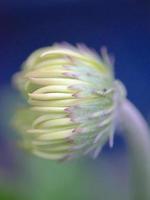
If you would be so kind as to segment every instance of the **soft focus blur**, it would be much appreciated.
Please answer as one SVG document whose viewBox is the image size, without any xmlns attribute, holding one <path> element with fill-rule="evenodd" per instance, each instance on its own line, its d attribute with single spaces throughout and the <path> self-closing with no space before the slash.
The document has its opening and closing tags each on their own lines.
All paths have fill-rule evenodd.
<svg viewBox="0 0 150 200">
<path fill-rule="evenodd" d="M 121 136 L 116 135 L 114 149 L 109 149 L 108 144 L 95 161 L 90 158 L 83 158 L 65 163 L 57 163 L 37 158 L 23 151 L 18 147 L 17 140 L 17 135 L 12 127 L 11 122 L 14 113 L 17 107 L 21 107 L 23 103 L 21 98 L 17 92 L 11 85 L 11 78 L 14 73 L 19 70 L 21 64 L 31 52 L 41 47 L 51 45 L 55 42 L 61 42 L 66 41 L 73 44 L 82 43 L 99 51 L 101 46 L 107 46 L 108 50 L 116 57 L 115 68 L 116 77 L 122 80 L 127 87 L 129 99 L 133 101 L 143 114 L 148 121 L 150 114 L 150 93 L 149 91 L 150 79 L 150 0 L 144 0 L 74 0 L 33 0 L 29 1 L 25 0 L 0 0 L 0 93 L 0 178 L 0 200 L 24 200 L 28 199 L 35 200 L 64 200 L 68 199 L 75 200 L 121 200 L 129 200 L 131 187 L 130 174 L 130 165 L 128 157 L 126 145 Z"/>
</svg>

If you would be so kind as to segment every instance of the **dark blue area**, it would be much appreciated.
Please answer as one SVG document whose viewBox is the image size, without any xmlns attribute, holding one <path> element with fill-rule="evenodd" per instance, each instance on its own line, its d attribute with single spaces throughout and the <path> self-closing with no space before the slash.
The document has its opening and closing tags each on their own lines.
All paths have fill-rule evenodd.
<svg viewBox="0 0 150 200">
<path fill-rule="evenodd" d="M 89 46 L 95 48 L 98 52 L 102 45 L 106 45 L 110 51 L 116 56 L 116 66 L 115 68 L 116 74 L 125 84 L 127 86 L 129 98 L 136 104 L 146 117 L 148 117 L 150 110 L 150 94 L 149 90 L 150 80 L 150 1 L 146 0 L 118 0 L 114 1 L 108 0 L 51 0 L 40 0 L 28 1 L 12 0 L 0 1 L 0 83 L 2 85 L 10 83 L 11 75 L 18 70 L 23 60 L 34 50 L 40 47 L 50 45 L 56 42 L 67 41 L 73 44 L 81 42 Z"/>
</svg>

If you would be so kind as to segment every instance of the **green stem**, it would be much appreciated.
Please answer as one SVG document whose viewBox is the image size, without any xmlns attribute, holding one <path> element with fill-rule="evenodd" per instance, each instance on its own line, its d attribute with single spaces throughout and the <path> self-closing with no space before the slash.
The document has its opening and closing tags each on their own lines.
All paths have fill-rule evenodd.
<svg viewBox="0 0 150 200">
<path fill-rule="evenodd" d="M 121 126 L 125 132 L 124 136 L 127 142 L 127 143 L 129 150 L 129 155 L 131 159 L 131 163 L 132 169 L 133 178 L 132 199 L 137 200 L 150 200 L 150 133 L 149 128 L 147 124 L 142 115 L 137 109 L 130 101 L 126 100 L 120 105 L 119 112 L 119 119 Z"/>
</svg>

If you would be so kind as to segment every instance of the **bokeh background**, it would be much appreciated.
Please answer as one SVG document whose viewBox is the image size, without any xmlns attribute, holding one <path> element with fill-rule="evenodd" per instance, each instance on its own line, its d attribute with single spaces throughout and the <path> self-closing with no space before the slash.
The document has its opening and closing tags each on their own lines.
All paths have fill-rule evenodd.
<svg viewBox="0 0 150 200">
<path fill-rule="evenodd" d="M 143 114 L 148 121 L 150 120 L 150 94 L 149 90 L 150 80 L 150 0 L 47 0 L 1 0 L 0 3 L 0 200 L 24 200 L 28 199 L 35 200 L 60 200 L 73 199 L 100 200 L 129 200 L 131 187 L 130 174 L 130 167 L 126 145 L 122 137 L 116 135 L 114 148 L 110 150 L 107 145 L 99 156 L 97 160 L 93 160 L 89 158 L 84 158 L 66 163 L 56 163 L 51 161 L 47 161 L 27 154 L 17 147 L 16 142 L 16 134 L 11 125 L 11 120 L 14 112 L 17 106 L 22 104 L 21 98 L 11 85 L 11 78 L 14 73 L 19 70 L 21 64 L 31 52 L 38 48 L 50 45 L 56 42 L 61 42 L 66 41 L 74 44 L 79 43 L 83 43 L 99 51 L 101 46 L 107 46 L 108 50 L 115 56 L 116 60 L 115 67 L 116 77 L 122 80 L 127 87 L 129 99 L 133 101 Z"/>
</svg>

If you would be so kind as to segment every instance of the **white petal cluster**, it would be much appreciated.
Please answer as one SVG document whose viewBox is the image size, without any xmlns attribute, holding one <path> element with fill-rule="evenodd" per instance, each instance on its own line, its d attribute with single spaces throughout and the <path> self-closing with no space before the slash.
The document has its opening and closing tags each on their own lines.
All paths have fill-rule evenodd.
<svg viewBox="0 0 150 200">
<path fill-rule="evenodd" d="M 93 51 L 82 45 L 75 47 L 68 44 L 56 44 L 51 47 L 43 48 L 36 51 L 24 62 L 21 72 L 17 73 L 14 78 L 17 86 L 24 95 L 27 100 L 27 107 L 19 112 L 19 116 L 16 123 L 23 135 L 24 146 L 29 149 L 32 153 L 47 159 L 62 160 L 70 159 L 81 155 L 91 153 L 96 156 L 109 137 L 112 145 L 112 138 L 114 131 L 114 124 L 116 103 L 115 102 L 116 90 L 111 61 L 104 50 L 102 57 L 101 57 Z"/>
</svg>

